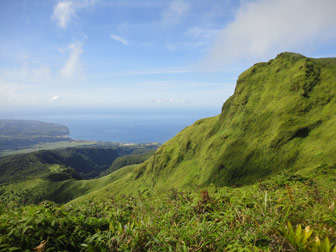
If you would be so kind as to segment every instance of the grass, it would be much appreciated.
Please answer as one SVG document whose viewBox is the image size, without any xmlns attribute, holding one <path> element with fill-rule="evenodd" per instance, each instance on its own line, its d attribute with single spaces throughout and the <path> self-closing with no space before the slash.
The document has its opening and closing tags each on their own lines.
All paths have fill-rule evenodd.
<svg viewBox="0 0 336 252">
<path fill-rule="evenodd" d="M 332 250 L 336 243 L 336 227 L 335 209 L 331 207 L 336 195 L 334 189 L 336 185 L 334 169 L 324 174 L 304 176 L 297 173 L 287 172 L 259 183 L 238 188 L 211 186 L 197 190 L 179 190 L 173 189 L 162 191 L 141 193 L 131 196 L 126 195 L 93 197 L 73 201 L 65 205 L 59 205 L 49 202 L 17 208 L 0 208 L 0 251 L 14 251 L 31 250 L 39 245 L 43 246 L 44 251 L 66 250 L 71 251 L 234 251 L 329 251 L 327 250 L 315 250 L 315 238 L 317 235 L 323 244 L 327 237 Z M 304 243 L 302 239 L 294 239 L 288 223 L 290 221 L 293 231 L 298 230 L 299 224 L 305 231 L 308 226 L 312 233 Z M 306 250 L 296 250 L 302 243 Z M 327 186 L 318 182 L 323 180 L 328 182 Z M 301 237 L 298 231 L 295 237 Z M 122 169 L 116 172 L 122 173 Z"/>
</svg>

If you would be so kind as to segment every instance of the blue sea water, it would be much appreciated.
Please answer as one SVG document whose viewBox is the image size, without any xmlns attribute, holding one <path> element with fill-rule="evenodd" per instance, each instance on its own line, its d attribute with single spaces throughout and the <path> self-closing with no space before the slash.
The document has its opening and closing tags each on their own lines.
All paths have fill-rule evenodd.
<svg viewBox="0 0 336 252">
<path fill-rule="evenodd" d="M 211 110 L 200 111 L 166 111 L 162 112 L 158 111 L 138 112 L 120 112 L 116 111 L 112 112 L 96 113 L 55 113 L 51 114 L 41 113 L 30 115 L 10 115 L 5 116 L 1 115 L 1 118 L 8 119 L 22 119 L 37 120 L 62 124 L 68 126 L 71 132 L 70 137 L 77 140 L 88 140 L 112 142 L 133 143 L 149 143 L 156 142 L 163 143 L 174 136 L 184 128 L 192 124 L 199 119 L 216 115 L 219 111 Z"/>
</svg>

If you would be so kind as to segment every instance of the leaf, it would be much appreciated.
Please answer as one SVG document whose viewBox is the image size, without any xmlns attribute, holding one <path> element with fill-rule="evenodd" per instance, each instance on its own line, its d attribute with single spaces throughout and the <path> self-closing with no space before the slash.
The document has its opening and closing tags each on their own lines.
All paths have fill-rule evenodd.
<svg viewBox="0 0 336 252">
<path fill-rule="evenodd" d="M 310 226 L 306 226 L 306 228 L 304 230 L 304 236 L 302 241 L 303 245 L 305 245 L 308 239 L 311 235 L 313 232 L 310 228 Z"/>
<path fill-rule="evenodd" d="M 302 237 L 301 233 L 302 229 L 300 224 L 299 224 L 296 229 L 295 234 L 295 240 L 294 240 L 296 245 L 300 246 L 301 241 Z"/>
<path fill-rule="evenodd" d="M 109 229 L 113 234 L 115 232 L 114 225 L 113 221 L 112 223 L 111 221 L 109 224 Z"/>
<path fill-rule="evenodd" d="M 330 241 L 329 241 L 328 237 L 326 237 L 323 242 L 322 244 L 322 248 L 323 248 L 325 252 L 329 252 L 331 247 L 330 245 Z"/>
<path fill-rule="evenodd" d="M 183 245 L 183 252 L 188 252 L 188 249 L 185 243 Z"/>
<path fill-rule="evenodd" d="M 287 228 L 288 226 L 287 233 L 288 238 L 287 236 L 287 238 L 292 242 L 296 241 L 295 240 L 295 237 L 293 228 L 290 222 L 288 220 Z"/>
</svg>

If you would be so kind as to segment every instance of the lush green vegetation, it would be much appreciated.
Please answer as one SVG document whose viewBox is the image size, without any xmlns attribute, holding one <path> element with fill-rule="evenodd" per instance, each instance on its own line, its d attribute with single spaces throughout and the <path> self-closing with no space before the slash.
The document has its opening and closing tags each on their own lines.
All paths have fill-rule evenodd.
<svg viewBox="0 0 336 252">
<path fill-rule="evenodd" d="M 47 251 L 205 251 L 331 251 L 336 243 L 336 218 L 334 206 L 335 199 L 336 171 L 325 168 L 305 170 L 300 173 L 285 173 L 256 184 L 239 188 L 210 186 L 199 190 L 178 190 L 174 189 L 163 191 L 141 193 L 131 196 L 122 195 L 71 202 L 62 206 L 46 201 L 40 204 L 8 209 L 8 206 L 1 208 L 0 223 L 0 251 L 30 251 L 40 245 Z M 327 236 L 331 250 L 325 246 Z M 304 240 L 307 231 L 313 233 Z M 317 235 L 320 241 L 318 246 Z"/>
<path fill-rule="evenodd" d="M 111 166 L 105 171 L 101 173 L 104 174 L 108 174 L 120 169 L 121 168 L 129 165 L 136 164 L 140 164 L 147 160 L 148 159 L 154 154 L 156 149 L 149 150 L 147 149 L 140 149 L 136 150 L 131 154 L 124 156 L 119 157 L 115 159 Z"/>
<path fill-rule="evenodd" d="M 38 203 L 44 200 L 52 200 L 59 203 L 64 203 L 82 195 L 104 187 L 115 180 L 115 175 L 108 175 L 110 170 L 117 171 L 123 163 L 132 164 L 136 164 L 144 160 L 149 157 L 158 146 L 154 144 L 150 145 L 138 145 L 126 146 L 114 144 L 104 144 L 100 145 L 50 150 L 45 150 L 24 154 L 7 156 L 0 158 L 0 202 L 22 205 L 34 203 Z M 92 179 L 100 176 L 105 173 L 105 176 L 98 179 Z M 125 157 L 125 159 L 120 159 L 120 157 Z"/>
<path fill-rule="evenodd" d="M 160 147 L 153 156 L 153 150 L 158 146 L 118 146 L 90 147 L 52 151 L 43 151 L 0 159 L 0 173 L 4 175 L 0 189 L 0 251 L 70 251 L 301 251 L 336 252 L 336 214 L 335 210 L 336 192 L 336 134 L 334 127 L 336 120 L 334 109 L 336 105 L 336 59 L 311 59 L 298 54 L 284 53 L 266 63 L 256 64 L 239 77 L 234 95 L 224 103 L 221 114 L 215 117 L 199 120 Z M 66 204 L 61 206 L 48 200 Z M 41 202 L 35 205 L 27 204 Z"/>
</svg>

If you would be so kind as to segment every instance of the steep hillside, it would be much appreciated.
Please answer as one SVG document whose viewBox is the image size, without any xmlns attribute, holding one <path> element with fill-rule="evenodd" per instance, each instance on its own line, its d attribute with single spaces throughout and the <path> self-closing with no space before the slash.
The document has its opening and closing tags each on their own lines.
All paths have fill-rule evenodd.
<svg viewBox="0 0 336 252">
<path fill-rule="evenodd" d="M 256 64 L 239 76 L 234 94 L 224 103 L 221 114 L 215 117 L 199 120 L 160 147 L 153 157 L 135 170 L 132 179 L 134 183 L 145 184 L 158 188 L 194 186 L 203 186 L 213 183 L 217 185 L 240 185 L 252 183 L 260 179 L 284 169 L 297 170 L 305 168 L 328 167 L 336 167 L 336 161 L 336 115 L 335 109 L 336 97 L 336 58 L 313 59 L 292 53 L 283 53 L 268 62 Z"/>
</svg>

